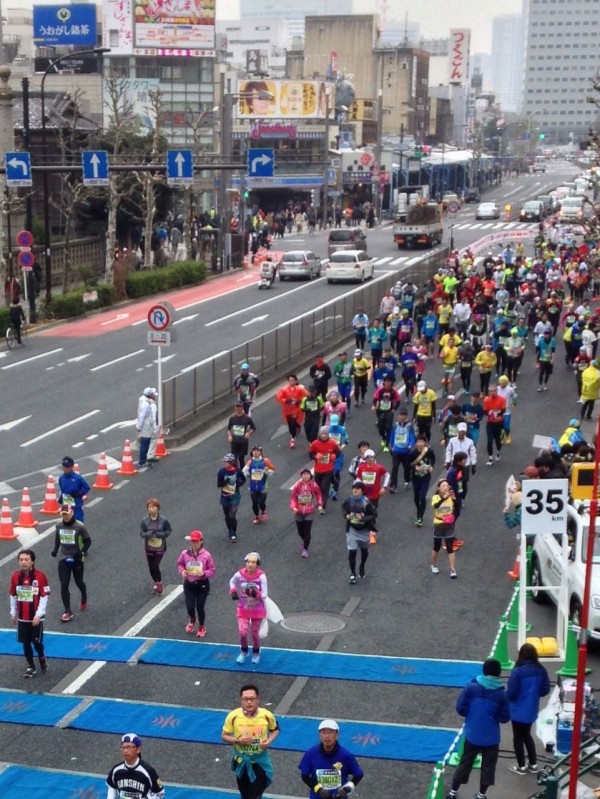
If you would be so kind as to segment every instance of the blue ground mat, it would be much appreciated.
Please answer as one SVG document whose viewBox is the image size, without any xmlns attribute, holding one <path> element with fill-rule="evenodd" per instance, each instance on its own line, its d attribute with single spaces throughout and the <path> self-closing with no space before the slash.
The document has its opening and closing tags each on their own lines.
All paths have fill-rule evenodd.
<svg viewBox="0 0 600 799">
<path fill-rule="evenodd" d="M 461 688 L 481 671 L 481 663 L 468 661 L 422 659 L 269 648 L 263 648 L 260 664 L 250 666 L 253 673 L 374 682 Z M 138 660 L 142 664 L 205 669 L 209 670 L 245 672 L 235 661 L 239 651 L 238 646 L 183 641 L 174 639 L 123 638 L 107 636 L 75 635 L 60 633 L 45 633 L 47 657 L 80 660 L 103 660 L 111 662 L 127 662 L 141 647 L 145 650 Z M 1 630 L 0 635 L 0 655 L 22 655 L 22 648 L 16 641 L 15 630 Z"/>
<path fill-rule="evenodd" d="M 96 699 L 69 723 L 69 728 L 86 731 L 119 734 L 125 729 L 133 729 L 141 736 L 209 744 L 221 744 L 221 730 L 227 711 L 188 708 L 175 706 L 142 704 L 101 699 Z M 445 728 L 436 728 L 368 722 L 341 721 L 341 740 L 356 756 L 401 761 L 436 762 L 442 759 L 456 736 L 456 731 Z M 273 745 L 274 749 L 303 751 L 315 743 L 318 719 L 282 716 L 277 718 L 282 730 Z"/>
<path fill-rule="evenodd" d="M 122 734 L 123 729 L 133 729 L 142 737 L 221 745 L 221 730 L 227 711 L 130 702 L 111 699 L 91 699 L 84 697 L 69 697 L 61 695 L 42 695 L 0 690 L 0 723 L 25 724 L 31 726 L 55 726 L 61 719 L 65 728 L 98 733 Z M 436 762 L 442 759 L 456 735 L 456 731 L 446 728 L 428 727 L 353 721 L 341 721 L 341 740 L 356 756 L 399 761 Z M 315 742 L 319 719 L 290 716 L 279 716 L 281 731 L 272 748 L 293 751 L 304 751 Z"/>
<path fill-rule="evenodd" d="M 0 796 L 4 799 L 38 799 L 74 799 L 75 797 L 91 799 L 103 799 L 106 795 L 105 777 L 98 776 L 23 767 L 19 766 L 9 766 L 0 775 Z M 238 791 L 230 792 L 214 789 L 182 786 L 165 783 L 167 799 L 231 799 L 238 796 Z M 264 799 L 268 799 L 267 793 Z"/>
</svg>

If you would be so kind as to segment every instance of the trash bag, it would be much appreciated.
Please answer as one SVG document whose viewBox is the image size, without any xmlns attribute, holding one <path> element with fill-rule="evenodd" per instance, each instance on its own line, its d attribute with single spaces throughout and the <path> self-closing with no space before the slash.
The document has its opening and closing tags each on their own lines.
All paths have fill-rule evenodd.
<svg viewBox="0 0 600 799">
<path fill-rule="evenodd" d="M 576 799 L 596 799 L 596 794 L 594 790 L 580 781 L 577 781 Z M 561 793 L 561 799 L 568 799 L 569 795 L 569 788 L 565 787 Z"/>
</svg>

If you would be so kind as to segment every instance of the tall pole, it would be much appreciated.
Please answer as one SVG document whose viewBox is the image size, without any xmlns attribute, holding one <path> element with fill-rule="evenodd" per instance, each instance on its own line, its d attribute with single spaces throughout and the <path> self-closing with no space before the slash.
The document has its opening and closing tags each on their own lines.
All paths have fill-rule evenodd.
<svg viewBox="0 0 600 799">
<path fill-rule="evenodd" d="M 323 226 L 325 229 L 327 223 L 329 184 L 329 157 L 330 135 L 330 96 L 331 86 L 327 82 L 326 87 L 325 131 L 324 154 L 323 188 L 321 209 L 322 207 Z"/>
<path fill-rule="evenodd" d="M 380 181 L 382 154 L 382 129 L 383 107 L 383 89 L 381 85 L 378 91 L 377 120 L 377 147 L 376 149 L 379 174 L 373 177 L 377 177 L 376 184 L 376 188 L 375 213 L 381 224 L 382 195 L 380 192 Z M 382 58 L 382 71 L 383 69 L 383 56 Z"/>
<path fill-rule="evenodd" d="M 43 175 L 44 233 L 45 277 L 46 303 L 50 303 L 52 299 L 51 285 L 52 281 L 50 216 L 49 201 L 49 175 L 48 170 L 44 170 Z M 41 99 L 41 111 L 43 160 L 44 166 L 48 166 L 47 151 L 47 136 L 45 106 L 45 81 L 47 76 L 64 59 L 90 54 L 99 55 L 110 52 L 110 48 L 102 48 L 102 47 L 68 53 L 52 60 L 43 74 L 40 87 Z"/>
<path fill-rule="evenodd" d="M 30 152 L 30 131 L 29 100 L 29 79 L 25 77 L 22 81 L 23 123 L 23 147 L 26 152 Z M 37 321 L 36 300 L 36 293 L 34 289 L 34 280 L 32 271 L 24 272 L 24 280 L 27 284 L 29 305 L 29 322 L 33 323 Z M 32 233 L 32 224 L 33 220 L 32 207 L 32 192 L 27 192 L 25 199 L 25 229 Z M 9 248 L 9 255 L 11 252 L 11 248 Z M 10 204 L 9 206 L 9 216 L 10 214 Z"/>
</svg>

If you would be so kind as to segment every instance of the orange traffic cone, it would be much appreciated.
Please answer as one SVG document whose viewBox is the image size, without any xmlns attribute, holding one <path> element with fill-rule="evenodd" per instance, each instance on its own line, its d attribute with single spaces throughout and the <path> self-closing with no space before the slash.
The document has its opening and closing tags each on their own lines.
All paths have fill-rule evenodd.
<svg viewBox="0 0 600 799">
<path fill-rule="evenodd" d="M 161 458 L 170 455 L 170 452 L 166 448 L 164 437 L 162 431 L 157 435 L 157 441 L 155 451 L 155 456 Z"/>
<path fill-rule="evenodd" d="M 23 527 L 32 528 L 37 526 L 38 522 L 34 519 L 28 487 L 24 487 L 23 491 L 20 510 L 19 517 L 16 523 L 18 527 Z"/>
<path fill-rule="evenodd" d="M 105 453 L 101 453 L 100 456 L 98 470 L 96 480 L 92 487 L 95 488 L 105 490 L 111 489 L 114 485 L 110 482 Z"/>
<path fill-rule="evenodd" d="M 10 509 L 7 498 L 3 498 L 0 519 L 0 540 L 12 540 L 18 537 L 14 532 Z"/>
<path fill-rule="evenodd" d="M 43 507 L 40 509 L 40 513 L 46 515 L 57 515 L 60 511 L 60 507 L 57 500 L 54 477 L 49 476 L 48 479 Z"/>
<path fill-rule="evenodd" d="M 134 475 L 138 473 L 134 466 L 131 450 L 130 441 L 125 439 L 124 446 L 123 456 L 120 469 L 117 470 L 117 474 Z"/>
<path fill-rule="evenodd" d="M 520 579 L 520 560 L 517 554 L 512 570 L 508 571 L 507 574 L 511 579 L 516 580 Z"/>
</svg>

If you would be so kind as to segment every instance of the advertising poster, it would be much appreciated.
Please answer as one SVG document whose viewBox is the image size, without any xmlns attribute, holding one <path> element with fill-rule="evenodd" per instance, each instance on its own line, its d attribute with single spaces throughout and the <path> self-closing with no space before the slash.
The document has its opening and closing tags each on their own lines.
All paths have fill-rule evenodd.
<svg viewBox="0 0 600 799">
<path fill-rule="evenodd" d="M 242 118 L 284 118 L 297 119 L 308 118 L 325 119 L 326 115 L 327 101 L 326 91 L 327 83 L 323 81 L 256 80 L 241 81 L 238 85 L 238 115 Z"/>
<path fill-rule="evenodd" d="M 136 0 L 134 13 L 135 23 L 135 47 L 140 48 L 149 48 L 214 49 L 215 37 L 215 0 Z"/>
<path fill-rule="evenodd" d="M 111 55 L 131 55 L 133 51 L 133 13 L 132 0 L 102 0 L 102 46 L 111 48 Z"/>
<path fill-rule="evenodd" d="M 460 84 L 466 82 L 468 75 L 469 62 L 470 40 L 470 29 L 452 29 L 450 33 L 449 48 L 449 68 L 448 83 L 453 84 Z"/>
</svg>

